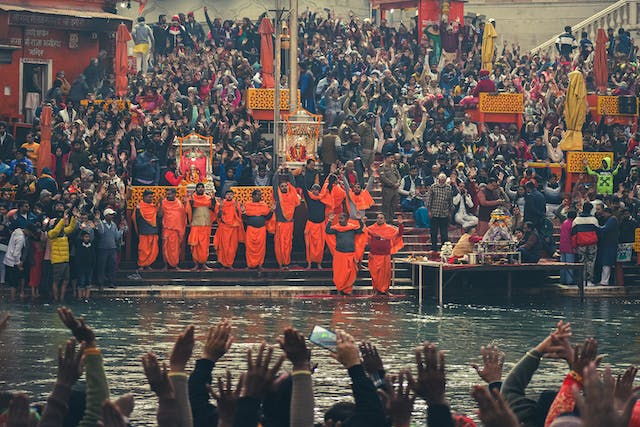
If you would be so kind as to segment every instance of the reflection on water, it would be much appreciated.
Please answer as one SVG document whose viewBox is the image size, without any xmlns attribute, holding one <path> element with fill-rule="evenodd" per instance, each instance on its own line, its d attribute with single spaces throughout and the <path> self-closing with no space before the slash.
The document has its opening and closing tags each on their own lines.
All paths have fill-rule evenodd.
<svg viewBox="0 0 640 427">
<path fill-rule="evenodd" d="M 396 373 L 401 367 L 413 365 L 412 348 L 423 340 L 437 341 L 447 352 L 448 376 L 448 396 L 454 410 L 469 414 L 474 408 L 468 395 L 470 387 L 479 380 L 468 364 L 477 360 L 479 346 L 495 341 L 507 354 L 507 369 L 529 348 L 537 344 L 551 329 L 558 319 L 572 320 L 576 339 L 595 335 L 601 343 L 601 351 L 609 354 L 606 360 L 619 370 L 631 363 L 638 363 L 640 324 L 637 301 L 590 300 L 583 304 L 573 298 L 551 301 L 503 302 L 452 304 L 440 311 L 427 302 L 421 315 L 414 300 L 393 301 L 322 299 L 219 299 L 182 302 L 156 302 L 127 300 L 95 302 L 70 306 L 76 314 L 84 315 L 95 330 L 104 353 L 112 397 L 131 391 L 136 395 L 136 408 L 132 418 L 136 425 L 154 425 L 155 402 L 146 384 L 139 359 L 144 352 L 151 351 L 167 358 L 174 338 L 189 322 L 195 324 L 198 338 L 202 339 L 206 326 L 224 318 L 232 318 L 236 340 L 230 352 L 216 367 L 214 377 L 230 367 L 236 377 L 245 364 L 244 355 L 247 348 L 263 339 L 274 344 L 277 334 L 290 324 L 308 334 L 315 324 L 348 330 L 358 339 L 370 338 L 378 347 L 389 372 Z M 9 310 L 13 314 L 9 328 L 0 337 L 0 388 L 27 391 L 37 400 L 45 400 L 55 379 L 56 347 L 70 336 L 57 318 L 54 305 L 0 305 L 0 312 Z M 322 349 L 313 347 L 313 358 L 320 366 L 314 377 L 318 418 L 333 403 L 349 395 L 349 381 L 345 371 Z M 545 361 L 532 381 L 530 392 L 559 387 L 566 369 L 562 362 Z M 422 418 L 422 407 L 418 406 L 416 416 Z M 195 355 L 199 355 L 200 347 L 196 346 Z"/>
</svg>

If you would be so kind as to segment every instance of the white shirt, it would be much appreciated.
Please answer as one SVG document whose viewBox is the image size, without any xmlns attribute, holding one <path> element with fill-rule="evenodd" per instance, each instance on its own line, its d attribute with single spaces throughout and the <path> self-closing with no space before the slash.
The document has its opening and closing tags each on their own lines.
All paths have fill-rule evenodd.
<svg viewBox="0 0 640 427">
<path fill-rule="evenodd" d="M 11 235 L 8 245 L 7 251 L 5 255 L 4 261 L 4 265 L 11 267 L 14 267 L 22 261 L 22 254 L 26 243 L 26 239 L 24 233 L 22 229 L 18 228 Z"/>
</svg>

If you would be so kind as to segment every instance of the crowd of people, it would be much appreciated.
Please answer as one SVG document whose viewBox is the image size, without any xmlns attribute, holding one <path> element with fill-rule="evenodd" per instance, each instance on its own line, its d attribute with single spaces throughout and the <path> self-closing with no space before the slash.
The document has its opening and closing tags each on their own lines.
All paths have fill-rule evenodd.
<svg viewBox="0 0 640 427">
<path fill-rule="evenodd" d="M 434 427 L 475 426 L 478 419 L 486 427 L 517 427 L 522 425 L 534 427 L 589 426 L 633 427 L 640 423 L 640 408 L 634 385 L 637 367 L 631 366 L 615 378 L 610 367 L 599 368 L 598 341 L 590 337 L 581 345 L 571 345 L 571 325 L 561 320 L 548 336 L 524 354 L 503 379 L 505 356 L 494 343 L 481 348 L 482 363 L 474 367 L 484 385 L 473 385 L 470 395 L 478 404 L 478 414 L 459 414 L 447 398 L 447 386 L 451 381 L 451 373 L 447 371 L 445 353 L 434 344 L 426 341 L 415 349 L 416 367 L 402 369 L 398 374 L 386 372 L 383 360 L 386 355 L 384 349 L 366 341 L 358 343 L 350 333 L 337 329 L 334 342 L 323 341 L 351 381 L 351 391 L 343 394 L 352 399 L 336 402 L 324 412 L 322 422 L 316 423 L 314 395 L 324 391 L 313 380 L 314 371 L 325 367 L 312 364 L 312 351 L 305 337 L 293 328 L 286 328 L 277 340 L 279 346 L 268 346 L 263 340 L 257 349 L 249 348 L 246 354 L 246 369 L 239 375 L 228 368 L 224 372 L 225 354 L 232 350 L 234 338 L 230 321 L 223 320 L 204 334 L 201 352 L 194 365 L 190 363 L 196 344 L 196 326 L 190 325 L 177 337 L 168 361 L 161 362 L 152 351 L 142 356 L 142 367 L 151 389 L 157 397 L 157 425 L 196 427 L 224 426 L 247 427 L 267 426 L 278 427 L 348 426 L 353 427 L 406 427 L 417 424 L 413 420 L 415 399 L 422 399 L 427 404 L 425 425 Z M 69 309 L 63 307 L 58 310 L 59 317 L 74 337 L 58 348 L 58 370 L 55 385 L 45 404 L 30 405 L 28 395 L 5 390 L 0 395 L 0 422 L 10 427 L 39 425 L 44 427 L 81 426 L 123 427 L 132 424 L 130 418 L 135 419 L 133 394 L 127 394 L 115 399 L 109 392 L 109 382 L 104 367 L 104 359 L 109 357 L 109 348 L 99 347 L 97 334 L 83 318 L 76 318 Z M 544 359 L 559 359 L 568 362 L 568 373 L 538 396 L 526 389 Z M 0 319 L 0 335 L 9 322 L 7 316 Z M 76 385 L 82 376 L 86 377 L 82 389 Z M 291 365 L 283 369 L 285 360 Z"/>
<path fill-rule="evenodd" d="M 449 224 L 458 224 L 467 234 L 461 255 L 494 224 L 490 215 L 500 207 L 509 218 L 508 229 L 518 242 L 524 260 L 531 262 L 554 254 L 553 222 L 570 221 L 575 212 L 580 223 L 590 205 L 596 218 L 591 239 L 582 239 L 577 226 L 565 233 L 558 250 L 565 261 L 580 256 L 590 267 L 585 279 L 609 282 L 612 248 L 634 240 L 638 202 L 640 136 L 629 126 L 612 124 L 605 115 L 598 123 L 588 113 L 583 130 L 585 150 L 615 153 L 595 173 L 597 186 L 587 176 L 565 194 L 562 168 L 531 168 L 529 162 L 564 165 L 565 155 L 559 147 L 564 131 L 564 103 L 570 70 L 582 70 L 588 91 L 597 91 L 593 69 L 594 47 L 584 34 L 579 44 L 569 30 L 558 39 L 557 52 L 530 54 L 507 42 L 496 49 L 491 70 L 482 68 L 481 48 L 485 22 L 475 19 L 429 26 L 422 38 L 413 22 L 391 27 L 383 20 L 377 25 L 367 19 L 336 17 L 333 12 L 304 12 L 299 19 L 299 86 L 302 106 L 323 116 L 324 128 L 317 154 L 309 152 L 307 164 L 299 170 L 278 169 L 265 126 L 254 119 L 246 107 L 248 88 L 262 88 L 259 23 L 263 17 L 233 21 L 210 16 L 204 8 L 205 27 L 193 13 L 162 16 L 150 26 L 142 16 L 131 30 L 139 73 L 130 75 L 126 102 L 115 102 L 115 81 L 103 53 L 70 83 L 61 71 L 44 100 L 54 111 L 51 153 L 39 152 L 41 106 L 36 110 L 33 128 L 22 141 L 16 141 L 5 123 L 0 123 L 0 284 L 10 284 L 14 296 L 28 287 L 36 298 L 40 287 L 50 289 L 54 300 L 62 300 L 70 288 L 81 299 L 88 298 L 91 286 L 111 286 L 127 233 L 133 233 L 141 271 L 161 260 L 167 268 L 185 267 L 180 249 L 185 238 L 195 269 L 207 268 L 212 222 L 219 222 L 214 241 L 219 265 L 232 269 L 239 241 L 245 241 L 247 266 L 260 270 L 264 262 L 265 230 L 273 232 L 277 266 L 289 268 L 294 211 L 306 208 L 306 266 L 326 261 L 325 241 L 332 252 L 337 290 L 348 295 L 366 246 L 370 246 L 369 266 L 379 270 L 377 291 L 388 292 L 389 256 L 400 248 L 402 230 L 391 225 L 399 209 L 414 217 L 416 228 L 430 229 L 432 250 L 449 240 Z M 609 79 L 606 94 L 637 95 L 634 43 L 625 29 L 609 29 L 608 55 Z M 480 91 L 524 94 L 524 126 L 474 123 L 467 109 L 474 107 Z M 210 170 L 183 169 L 174 141 L 192 132 L 213 137 L 214 153 Z M 162 201 L 148 192 L 132 214 L 133 231 L 127 226 L 126 201 L 129 186 L 178 186 L 186 183 L 198 184 L 194 193 L 180 199 L 171 190 Z M 272 186 L 276 205 L 266 205 L 259 191 L 250 204 L 235 202 L 232 186 Z M 382 213 L 375 226 L 366 223 L 366 211 L 374 204 L 369 192 L 378 181 L 382 189 Z M 50 155 L 51 167 L 36 171 L 38 158 Z M 215 186 L 215 194 L 203 189 L 210 177 Z M 501 23 L 490 22 L 499 33 Z M 278 84 L 288 87 L 286 76 Z"/>
</svg>

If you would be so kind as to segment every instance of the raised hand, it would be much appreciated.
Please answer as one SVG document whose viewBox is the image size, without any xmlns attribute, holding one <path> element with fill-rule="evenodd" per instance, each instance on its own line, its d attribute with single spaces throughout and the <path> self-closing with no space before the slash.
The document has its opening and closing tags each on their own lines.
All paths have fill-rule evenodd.
<svg viewBox="0 0 640 427">
<path fill-rule="evenodd" d="M 82 373 L 82 359 L 85 345 L 81 344 L 80 348 L 76 350 L 76 339 L 71 339 L 66 343 L 64 351 L 62 346 L 58 346 L 58 371 L 57 378 L 58 382 L 70 386 L 72 386 L 80 377 Z"/>
<path fill-rule="evenodd" d="M 195 329 L 193 325 L 190 325 L 179 335 L 174 345 L 170 358 L 170 370 L 173 372 L 184 372 L 186 365 L 192 354 L 195 343 L 194 333 Z"/>
<path fill-rule="evenodd" d="M 214 391 L 212 387 L 209 387 L 210 395 L 216 400 L 219 420 L 219 426 L 228 426 L 233 425 L 237 400 L 239 399 L 242 386 L 242 378 L 238 381 L 236 389 L 232 391 L 232 374 L 228 369 L 226 372 L 226 385 L 222 378 L 223 377 L 218 377 L 218 392 Z"/>
<path fill-rule="evenodd" d="M 597 370 L 595 362 L 589 362 L 582 372 L 584 391 L 584 398 L 577 389 L 573 390 L 574 397 L 581 416 L 584 427 L 599 427 L 603 426 L 612 427 L 624 427 L 628 426 L 636 401 L 638 397 L 633 395 L 629 397 L 622 407 L 622 411 L 615 410 L 614 400 L 615 382 L 611 373 L 610 366 L 606 368 L 602 376 L 602 381 Z"/>
<path fill-rule="evenodd" d="M 215 363 L 228 351 L 233 341 L 233 337 L 231 334 L 231 323 L 226 319 L 220 322 L 219 322 L 215 329 L 210 326 L 203 348 L 203 358 L 210 360 Z"/>
<path fill-rule="evenodd" d="M 341 330 L 336 330 L 336 352 L 330 356 L 334 358 L 339 362 L 347 369 L 357 365 L 361 364 L 359 352 L 354 339 L 351 335 Z"/>
<path fill-rule="evenodd" d="M 241 393 L 241 397 L 253 397 L 263 399 L 266 394 L 273 386 L 276 374 L 284 361 L 284 354 L 279 357 L 271 368 L 269 367 L 273 354 L 274 348 L 271 346 L 267 347 L 264 341 L 260 346 L 255 361 L 252 358 L 252 349 L 247 350 L 247 371 L 244 375 L 242 383 L 243 385 Z"/>
<path fill-rule="evenodd" d="M 151 390 L 154 391 L 159 398 L 174 398 L 174 393 L 173 388 L 168 376 L 168 372 L 165 362 L 161 368 L 157 359 L 154 353 L 150 352 L 143 356 L 142 357 L 142 362 L 145 374 L 149 383 Z"/>
<path fill-rule="evenodd" d="M 14 395 L 9 404 L 7 420 L 7 427 L 26 427 L 33 425 L 32 420 L 33 416 L 30 412 L 29 404 L 29 400 L 26 394 L 20 393 L 15 395 Z"/>
<path fill-rule="evenodd" d="M 1 316 L 0 317 L 0 332 L 5 329 L 10 319 L 10 317 L 9 313 L 6 313 Z"/>
<path fill-rule="evenodd" d="M 379 391 L 386 409 L 386 413 L 390 418 L 393 427 L 409 427 L 411 416 L 416 396 L 411 393 L 411 388 L 408 382 L 405 385 L 405 380 L 409 375 L 408 371 L 401 371 L 397 379 L 398 383 L 397 388 L 391 385 L 396 382 L 396 377 L 387 378 L 386 382 L 390 385 L 386 391 Z"/>
<path fill-rule="evenodd" d="M 483 364 L 482 368 L 475 364 L 471 365 L 476 371 L 482 380 L 489 384 L 496 382 L 500 382 L 502 379 L 502 372 L 505 359 L 505 355 L 504 352 L 500 352 L 499 348 L 495 345 L 481 346 L 481 355 L 483 360 Z"/>
<path fill-rule="evenodd" d="M 571 370 L 579 374 L 592 362 L 596 362 L 597 356 L 598 341 L 593 338 L 589 338 L 584 341 L 584 346 L 576 345 L 574 348 L 574 353 L 573 358 L 570 363 Z"/>
<path fill-rule="evenodd" d="M 294 328 L 289 327 L 284 330 L 283 338 L 278 339 L 281 348 L 285 353 L 287 359 L 292 363 L 294 371 L 301 370 L 310 370 L 311 366 L 310 362 L 311 352 L 306 344 L 305 337 Z"/>
<path fill-rule="evenodd" d="M 479 408 L 479 416 L 485 427 L 518 427 L 519 423 L 516 417 L 498 390 L 494 390 L 492 394 L 486 387 L 475 386 L 471 394 L 478 404 Z"/>
<path fill-rule="evenodd" d="M 428 405 L 437 404 L 446 405 L 445 392 L 446 379 L 445 368 L 445 359 L 444 352 L 438 350 L 435 345 L 425 341 L 422 347 L 416 348 L 415 353 L 417 369 L 417 378 L 414 380 L 413 376 L 409 373 L 408 380 L 411 387 L 418 396 L 425 400 Z"/>
<path fill-rule="evenodd" d="M 76 319 L 71 310 L 65 307 L 62 307 L 57 310 L 60 318 L 63 323 L 72 333 L 78 342 L 84 342 L 87 347 L 95 347 L 95 335 L 89 326 L 87 325 L 82 317 Z"/>
<path fill-rule="evenodd" d="M 630 366 L 625 371 L 623 375 L 618 375 L 615 382 L 614 393 L 614 401 L 616 410 L 621 411 L 623 410 L 624 406 L 637 389 L 633 389 L 633 383 L 638 370 L 637 366 Z"/>
<path fill-rule="evenodd" d="M 114 402 L 108 400 L 103 403 L 102 409 L 102 422 L 97 424 L 105 427 L 127 427 L 123 416 L 118 407 Z"/>
<path fill-rule="evenodd" d="M 559 320 L 556 330 L 550 336 L 550 343 L 547 347 L 545 357 L 566 360 L 570 367 L 574 356 L 574 352 L 569 339 L 572 335 L 571 330 L 571 325 L 568 321 L 566 324 L 563 320 Z"/>
<path fill-rule="evenodd" d="M 377 347 L 372 345 L 370 342 L 362 342 L 359 347 L 360 352 L 362 359 L 362 363 L 363 367 L 368 374 L 372 374 L 377 373 L 384 370 L 383 362 L 380 357 L 378 353 Z"/>
</svg>

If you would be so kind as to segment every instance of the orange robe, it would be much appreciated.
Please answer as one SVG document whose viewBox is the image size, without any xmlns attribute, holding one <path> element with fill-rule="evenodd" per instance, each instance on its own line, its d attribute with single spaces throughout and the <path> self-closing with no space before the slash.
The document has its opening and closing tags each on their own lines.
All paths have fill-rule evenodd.
<svg viewBox="0 0 640 427">
<path fill-rule="evenodd" d="M 164 199 L 161 207 L 163 216 L 162 243 L 163 256 L 165 261 L 169 266 L 174 268 L 178 266 L 180 259 L 181 250 L 186 231 L 186 211 L 181 201 L 177 199 L 171 201 Z"/>
<path fill-rule="evenodd" d="M 214 247 L 216 251 L 219 262 L 225 267 L 232 267 L 235 259 L 239 242 L 244 240 L 244 232 L 240 207 L 236 201 L 230 201 L 222 200 L 218 212 L 218 228 L 214 237 Z"/>
<path fill-rule="evenodd" d="M 324 256 L 324 250 L 327 238 L 326 231 L 326 221 L 320 222 L 314 222 L 310 220 L 307 220 L 304 232 L 305 239 L 306 257 L 307 263 L 321 263 Z M 326 208 L 332 205 L 332 199 L 326 188 L 326 183 L 317 197 L 312 192 L 307 192 L 306 196 L 311 199 L 322 203 L 325 207 L 325 211 L 326 213 Z"/>
<path fill-rule="evenodd" d="M 346 197 L 346 192 L 341 186 L 336 183 L 332 188 L 329 192 L 332 198 L 332 204 L 331 209 L 332 207 L 333 212 L 336 216 L 344 211 L 343 204 Z"/>
<path fill-rule="evenodd" d="M 246 261 L 248 268 L 255 268 L 260 267 L 264 264 L 264 260 L 266 251 L 266 245 L 267 229 L 266 225 L 261 227 L 255 227 L 247 224 L 245 235 Z M 272 216 L 271 211 L 265 202 L 249 202 L 244 204 L 245 212 L 245 217 L 258 216 L 264 216 L 266 221 Z"/>
<path fill-rule="evenodd" d="M 575 405 L 575 401 L 572 390 L 575 387 L 581 390 L 583 389 L 582 377 L 571 370 L 567 375 L 547 414 L 544 425 L 545 427 L 549 427 L 551 424 L 560 414 L 573 412 Z"/>
<path fill-rule="evenodd" d="M 338 291 L 341 291 L 348 294 L 351 294 L 353 290 L 353 285 L 357 278 L 357 260 L 354 252 L 342 252 L 335 250 L 333 254 L 333 261 L 332 265 L 333 269 L 333 281 Z M 337 233 L 360 229 L 359 224 L 355 224 L 350 222 L 343 226 L 338 224 L 331 226 L 331 229 Z"/>
<path fill-rule="evenodd" d="M 349 198 L 358 211 L 365 211 L 373 206 L 374 202 L 368 190 L 364 189 L 357 195 L 353 190 L 349 190 Z M 367 227 L 365 227 L 362 234 L 356 235 L 356 252 L 355 252 L 358 262 L 362 261 L 364 257 L 364 253 L 368 239 L 367 231 Z M 350 212 L 352 219 L 355 212 Z M 347 206 L 351 208 L 350 202 Z"/>
<path fill-rule="evenodd" d="M 138 251 L 138 259 L 137 263 L 140 268 L 148 267 L 154 263 L 158 255 L 158 237 L 157 232 L 154 234 L 139 234 Z M 141 201 L 131 217 L 137 232 L 139 230 L 137 221 L 137 213 L 150 227 L 157 227 L 157 215 L 158 211 L 156 205 L 152 203 L 147 203 Z"/>
<path fill-rule="evenodd" d="M 277 192 L 277 209 L 279 209 L 282 217 L 285 221 L 281 221 L 281 218 L 276 218 L 276 227 L 274 239 L 275 255 L 279 266 L 288 266 L 291 262 L 291 256 L 294 226 L 293 218 L 295 210 L 300 204 L 300 199 L 295 188 L 291 183 L 288 183 L 288 193 L 282 193 L 278 187 Z"/>
<path fill-rule="evenodd" d="M 404 245 L 402 237 L 403 231 L 403 225 L 397 228 L 388 224 L 380 225 L 374 224 L 368 227 L 368 239 L 370 250 L 368 260 L 368 267 L 372 280 L 372 285 L 375 290 L 381 292 L 388 292 L 391 283 L 392 273 L 391 255 L 397 253 Z"/>
<path fill-rule="evenodd" d="M 210 210 L 212 198 L 206 194 L 198 195 L 194 193 L 186 206 L 187 214 L 191 227 L 188 239 L 188 243 L 191 249 L 193 261 L 199 264 L 203 264 L 207 262 L 209 256 L 209 252 L 211 231 L 211 225 L 215 219 L 217 207 L 213 210 Z M 195 215 L 197 208 L 207 209 L 209 215 Z M 193 199 L 193 206 L 190 204 Z"/>
</svg>

